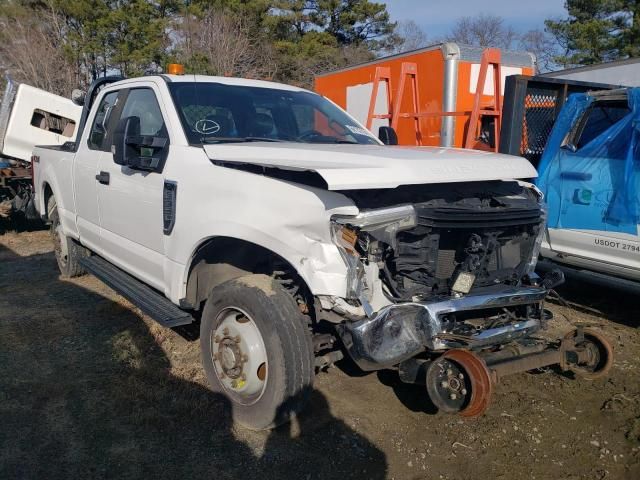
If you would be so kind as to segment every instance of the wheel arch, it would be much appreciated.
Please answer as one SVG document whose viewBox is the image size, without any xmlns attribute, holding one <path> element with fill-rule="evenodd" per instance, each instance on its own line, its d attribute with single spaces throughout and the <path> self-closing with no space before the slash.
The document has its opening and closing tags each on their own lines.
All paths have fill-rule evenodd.
<svg viewBox="0 0 640 480">
<path fill-rule="evenodd" d="M 48 204 L 50 200 L 53 195 L 53 190 L 48 181 L 44 181 L 42 185 L 42 190 L 41 188 L 43 198 L 42 211 L 42 216 L 44 220 L 49 220 Z"/>
<path fill-rule="evenodd" d="M 308 284 L 292 263 L 281 255 L 267 248 L 240 238 L 225 236 L 217 236 L 204 239 L 193 252 L 186 273 L 186 287 L 184 300 L 185 304 L 195 309 L 199 309 L 211 290 L 222 283 L 250 274 L 264 274 L 276 278 L 295 298 L 303 312 L 310 311 L 313 298 Z"/>
</svg>

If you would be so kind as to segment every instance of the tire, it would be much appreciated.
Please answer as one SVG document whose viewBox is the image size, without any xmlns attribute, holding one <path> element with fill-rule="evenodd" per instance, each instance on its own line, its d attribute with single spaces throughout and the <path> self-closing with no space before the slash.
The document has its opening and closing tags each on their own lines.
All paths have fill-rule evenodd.
<svg viewBox="0 0 640 480">
<path fill-rule="evenodd" d="M 308 399 L 314 377 L 314 357 L 311 336 L 305 320 L 292 297 L 270 277 L 263 275 L 249 275 L 220 284 L 210 292 L 202 314 L 200 336 L 203 366 L 210 385 L 213 391 L 224 394 L 230 402 L 234 422 L 252 430 L 270 429 L 288 421 L 301 411 Z"/>
<path fill-rule="evenodd" d="M 80 263 L 81 258 L 89 256 L 90 252 L 74 240 L 63 234 L 55 197 L 51 195 L 47 207 L 48 217 L 51 223 L 50 228 L 50 232 L 51 238 L 54 244 L 54 251 L 57 263 L 62 277 L 69 278 L 80 276 L 87 273 Z"/>
</svg>

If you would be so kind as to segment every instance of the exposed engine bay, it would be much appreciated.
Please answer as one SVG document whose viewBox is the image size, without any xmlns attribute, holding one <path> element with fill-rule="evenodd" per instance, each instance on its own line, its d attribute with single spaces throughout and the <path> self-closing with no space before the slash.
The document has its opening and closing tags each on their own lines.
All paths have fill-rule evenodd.
<svg viewBox="0 0 640 480">
<path fill-rule="evenodd" d="M 375 228 L 354 226 L 356 238 L 354 246 L 364 262 L 378 264 L 386 295 L 393 301 L 421 301 L 430 300 L 457 292 L 466 294 L 478 288 L 494 285 L 519 285 L 524 277 L 531 269 L 532 255 L 537 257 L 536 242 L 544 225 L 544 212 L 535 191 L 516 182 L 490 182 L 402 187 L 383 193 L 371 191 L 345 192 L 366 215 L 366 211 L 394 205 L 403 205 L 414 211 L 411 220 L 390 228 L 387 223 Z"/>
</svg>

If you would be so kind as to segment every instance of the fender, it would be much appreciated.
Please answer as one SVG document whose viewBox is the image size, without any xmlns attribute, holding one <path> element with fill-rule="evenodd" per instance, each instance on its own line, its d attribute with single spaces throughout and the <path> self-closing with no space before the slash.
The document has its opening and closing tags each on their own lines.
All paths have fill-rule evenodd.
<svg viewBox="0 0 640 480">
<path fill-rule="evenodd" d="M 176 303 L 181 299 L 185 298 L 188 278 L 194 258 L 203 245 L 215 238 L 223 237 L 240 240 L 266 249 L 280 257 L 291 265 L 307 285 L 313 295 L 328 295 L 345 297 L 346 291 L 347 268 L 337 248 L 329 239 L 311 238 L 301 232 L 295 234 L 297 241 L 285 242 L 293 236 L 293 232 L 283 232 L 283 238 L 278 238 L 244 224 L 227 222 L 222 224 L 217 224 L 215 234 L 199 238 L 190 248 L 190 254 L 185 264 L 169 258 L 169 263 L 165 269 L 165 283 L 170 286 L 170 292 L 166 292 L 171 299 Z"/>
<path fill-rule="evenodd" d="M 76 222 L 76 215 L 74 210 L 69 210 L 68 205 L 68 199 L 62 194 L 58 192 L 62 191 L 55 176 L 43 175 L 36 193 L 36 199 L 38 212 L 43 216 L 48 215 L 47 207 L 46 203 L 47 199 L 45 194 L 47 185 L 51 191 L 51 196 L 55 197 L 57 206 L 59 213 L 60 223 L 65 235 L 78 241 L 79 239 Z"/>
</svg>

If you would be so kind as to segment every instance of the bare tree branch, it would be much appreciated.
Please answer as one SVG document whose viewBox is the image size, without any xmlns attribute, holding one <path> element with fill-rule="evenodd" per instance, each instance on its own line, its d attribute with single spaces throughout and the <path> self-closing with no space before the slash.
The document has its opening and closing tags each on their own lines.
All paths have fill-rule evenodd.
<svg viewBox="0 0 640 480">
<path fill-rule="evenodd" d="M 219 75 L 228 75 L 258 78 L 273 78 L 276 71 L 270 46 L 265 44 L 250 36 L 250 29 L 243 19 L 215 10 L 209 10 L 202 18 L 191 15 L 183 17 L 177 25 L 176 32 L 178 38 L 177 49 L 181 56 L 196 62 L 198 57 L 202 57 L 211 73 Z"/>
<path fill-rule="evenodd" d="M 63 50 L 63 41 L 64 29 L 60 18 L 50 2 L 49 8 L 36 15 L 25 17 L 6 17 L 0 20 L 4 27 L 0 35 L 0 55 L 4 67 L 14 79 L 51 92 L 65 96 L 69 96 L 72 89 L 79 85 L 79 72 L 77 66 L 66 57 Z"/>
</svg>

